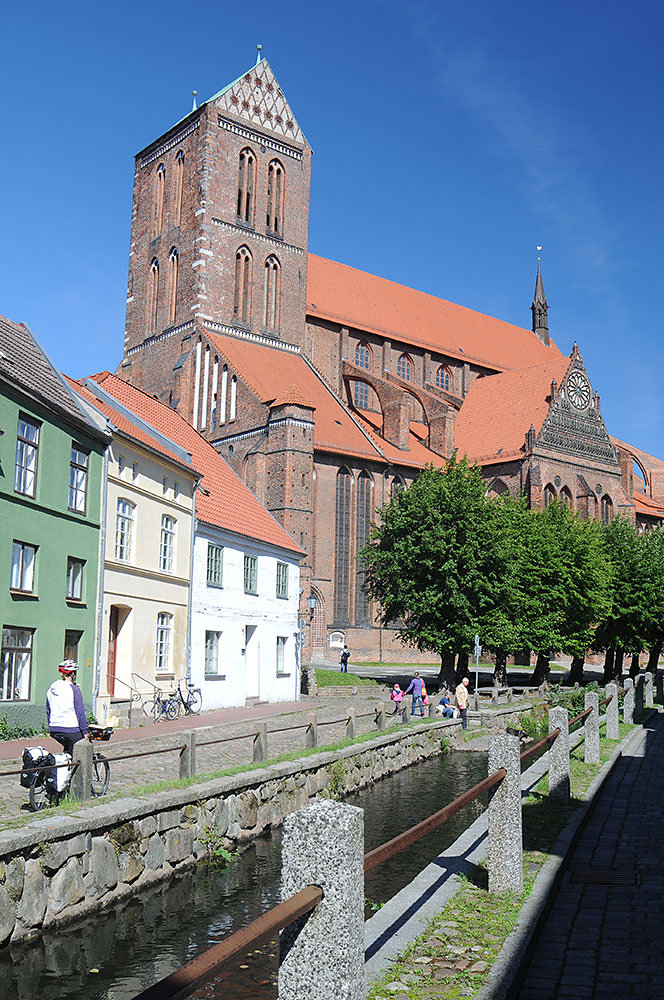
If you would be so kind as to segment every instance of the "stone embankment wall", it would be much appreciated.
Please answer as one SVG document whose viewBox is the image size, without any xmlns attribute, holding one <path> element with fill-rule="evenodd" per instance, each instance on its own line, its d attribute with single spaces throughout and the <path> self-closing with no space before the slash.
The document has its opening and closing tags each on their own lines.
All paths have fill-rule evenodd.
<svg viewBox="0 0 664 1000">
<path fill-rule="evenodd" d="M 127 798 L 83 808 L 76 814 L 37 820 L 21 828 L 0 832 L 0 945 L 32 938 L 45 926 L 80 919 L 171 875 L 174 871 L 204 858 L 217 846 L 234 847 L 281 823 L 285 816 L 323 794 L 341 797 L 382 777 L 441 752 L 444 738 L 454 740 L 459 730 L 459 722 L 445 722 L 388 735 L 334 752 L 315 754 L 303 760 L 278 764 L 145 797 Z"/>
</svg>

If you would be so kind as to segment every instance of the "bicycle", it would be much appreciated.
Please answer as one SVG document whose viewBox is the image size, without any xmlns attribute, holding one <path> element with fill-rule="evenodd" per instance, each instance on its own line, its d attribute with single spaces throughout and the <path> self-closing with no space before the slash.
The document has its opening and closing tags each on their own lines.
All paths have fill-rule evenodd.
<svg viewBox="0 0 664 1000">
<path fill-rule="evenodd" d="M 188 691 L 186 698 L 182 693 L 180 683 L 178 681 L 177 692 L 181 705 L 186 715 L 199 714 L 202 708 L 202 692 L 200 688 L 194 686 L 192 682 L 187 682 Z"/>
<path fill-rule="evenodd" d="M 152 700 L 147 700 L 143 702 L 143 710 L 146 715 L 152 718 L 155 723 L 160 721 L 165 718 L 171 720 L 176 719 L 180 713 L 180 704 L 178 700 L 176 692 L 171 692 L 165 695 L 161 690 L 157 688 Z"/>
<path fill-rule="evenodd" d="M 21 775 L 21 784 L 25 785 L 29 780 L 29 807 L 34 813 L 50 806 L 56 806 L 69 790 L 71 782 L 73 757 L 67 753 L 61 754 L 68 759 L 57 768 L 54 762 L 54 755 L 43 752 L 36 759 L 29 758 L 32 766 L 26 766 L 26 754 L 42 748 L 28 748 L 24 751 L 23 762 L 26 769 Z M 107 792 L 110 780 L 110 765 L 108 759 L 96 749 L 93 753 L 91 780 L 91 792 L 94 798 L 102 796 Z M 87 737 L 90 742 L 108 742 L 112 736 L 113 727 L 90 726 Z M 60 781 L 56 775 L 60 769 L 64 770 L 68 764 L 69 768 L 64 780 Z"/>
</svg>

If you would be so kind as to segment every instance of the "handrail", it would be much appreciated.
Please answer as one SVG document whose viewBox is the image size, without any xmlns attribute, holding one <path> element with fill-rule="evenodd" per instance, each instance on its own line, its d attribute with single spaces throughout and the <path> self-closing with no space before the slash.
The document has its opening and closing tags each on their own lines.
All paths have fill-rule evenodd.
<svg viewBox="0 0 664 1000">
<path fill-rule="evenodd" d="M 560 728 L 556 728 L 548 735 L 523 752 L 520 756 L 520 762 L 523 763 L 545 746 L 550 743 L 553 743 L 557 737 L 561 732 Z"/>
<path fill-rule="evenodd" d="M 279 733 L 294 731 L 302 729 L 307 729 L 310 727 L 310 723 L 306 723 L 299 725 L 267 730 L 268 735 Z"/>
<path fill-rule="evenodd" d="M 505 778 L 507 773 L 504 767 L 498 770 L 425 820 L 364 855 L 364 870 L 365 874 L 406 848 L 442 824 L 480 796 L 484 792 L 489 790 Z"/>
<path fill-rule="evenodd" d="M 74 770 L 80 766 L 80 761 L 72 761 L 71 763 L 67 762 L 58 764 L 45 764 L 38 767 L 22 768 L 15 770 L 4 772 L 0 772 L 0 777 L 11 776 L 19 774 L 40 772 L 49 769 L 55 769 L 65 767 L 69 767 Z"/>
<path fill-rule="evenodd" d="M 187 995 L 217 972 L 220 966 L 239 955 L 244 954 L 276 932 L 311 912 L 323 899 L 323 890 L 319 886 L 309 885 L 285 901 L 272 908 L 250 923 L 171 974 L 137 995 L 133 1000 L 168 1000 Z"/>
<path fill-rule="evenodd" d="M 592 713 L 593 707 L 591 706 L 581 713 L 569 721 L 569 728 L 586 718 L 586 717 Z"/>
<path fill-rule="evenodd" d="M 250 737 L 255 738 L 257 733 L 251 732 L 250 733 L 240 734 L 214 740 L 212 740 L 200 743 L 197 740 L 196 746 L 199 748 L 212 745 L 215 745 L 240 739 L 246 739 Z"/>
<path fill-rule="evenodd" d="M 109 763 L 116 761 L 125 760 L 168 752 L 179 751 L 186 749 L 185 745 L 180 746 L 167 747 L 154 750 L 144 751 L 133 754 L 120 755 L 106 758 Z"/>
</svg>

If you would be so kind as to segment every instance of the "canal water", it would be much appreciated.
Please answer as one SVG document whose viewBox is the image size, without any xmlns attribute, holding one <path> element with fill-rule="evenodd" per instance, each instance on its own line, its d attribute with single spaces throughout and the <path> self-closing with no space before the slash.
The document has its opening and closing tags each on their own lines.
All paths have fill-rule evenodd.
<svg viewBox="0 0 664 1000">
<path fill-rule="evenodd" d="M 250 844 L 237 861 L 222 872 L 204 863 L 128 901 L 88 918 L 83 926 L 46 933 L 35 943 L 0 950 L 0 995 L 19 1000 L 131 1000 L 140 992 L 252 920 L 279 901 L 281 834 L 280 828 Z M 365 809 L 365 850 L 371 850 L 439 809 L 486 776 L 486 753 L 454 751 L 398 772 L 349 797 L 347 802 Z M 440 828 L 368 875 L 365 886 L 368 911 L 406 886 L 439 852 L 449 846 L 485 807 L 485 800 L 477 800 Z M 276 1000 L 276 942 L 270 942 L 191 996 L 214 1000 Z"/>
</svg>

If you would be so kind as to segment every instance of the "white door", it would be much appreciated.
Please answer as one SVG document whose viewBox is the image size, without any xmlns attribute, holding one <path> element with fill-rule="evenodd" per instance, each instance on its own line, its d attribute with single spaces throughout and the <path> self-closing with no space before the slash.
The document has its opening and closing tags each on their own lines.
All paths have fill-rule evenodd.
<svg viewBox="0 0 664 1000">
<path fill-rule="evenodd" d="M 248 625 L 245 628 L 245 684 L 246 698 L 255 698 L 259 697 L 259 657 L 258 642 L 255 635 L 256 631 L 256 626 Z"/>
</svg>

